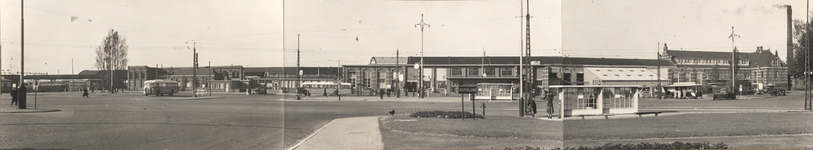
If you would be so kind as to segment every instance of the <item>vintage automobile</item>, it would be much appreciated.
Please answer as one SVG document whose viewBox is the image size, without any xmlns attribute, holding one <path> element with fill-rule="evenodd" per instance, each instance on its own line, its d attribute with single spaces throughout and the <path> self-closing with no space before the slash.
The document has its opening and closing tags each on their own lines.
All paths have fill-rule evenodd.
<svg viewBox="0 0 813 150">
<path fill-rule="evenodd" d="M 782 88 L 778 88 L 772 85 L 770 85 L 766 87 L 766 89 L 767 93 L 768 93 L 773 96 L 785 96 L 786 94 L 785 95 L 786 90 Z"/>
<path fill-rule="evenodd" d="M 736 93 L 732 90 L 729 88 L 727 84 L 711 84 L 712 87 L 713 97 L 714 100 L 728 98 L 732 99 L 736 99 Z"/>
</svg>

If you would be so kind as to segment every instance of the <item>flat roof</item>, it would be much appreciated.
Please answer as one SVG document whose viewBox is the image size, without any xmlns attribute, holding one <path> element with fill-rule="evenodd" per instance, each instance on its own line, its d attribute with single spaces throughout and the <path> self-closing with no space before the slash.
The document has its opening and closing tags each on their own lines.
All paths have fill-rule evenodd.
<svg viewBox="0 0 813 150">
<path fill-rule="evenodd" d="M 550 85 L 549 88 L 576 88 L 593 87 L 645 87 L 642 85 Z"/>
</svg>

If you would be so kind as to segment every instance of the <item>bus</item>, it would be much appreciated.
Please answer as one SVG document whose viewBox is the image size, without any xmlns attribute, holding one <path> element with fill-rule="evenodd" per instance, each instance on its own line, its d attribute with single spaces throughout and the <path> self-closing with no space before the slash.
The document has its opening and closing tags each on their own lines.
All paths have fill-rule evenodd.
<svg viewBox="0 0 813 150">
<path fill-rule="evenodd" d="M 143 92 L 145 96 L 150 96 L 148 95 L 153 94 L 157 96 L 161 96 L 165 94 L 171 96 L 179 91 L 180 87 L 177 81 L 163 80 L 148 80 L 144 82 Z"/>
<path fill-rule="evenodd" d="M 337 89 L 338 85 L 336 83 L 330 82 L 303 82 L 300 87 L 305 90 L 308 91 L 307 93 L 319 95 L 323 94 L 326 90 L 328 94 L 332 96 L 337 94 L 333 92 Z M 341 90 L 339 90 L 339 94 L 344 95 L 352 94 L 351 93 L 351 84 L 349 83 L 341 83 Z"/>
<path fill-rule="evenodd" d="M 63 92 L 68 90 L 69 84 L 65 82 L 40 82 L 36 87 L 36 91 L 39 92 Z"/>
</svg>

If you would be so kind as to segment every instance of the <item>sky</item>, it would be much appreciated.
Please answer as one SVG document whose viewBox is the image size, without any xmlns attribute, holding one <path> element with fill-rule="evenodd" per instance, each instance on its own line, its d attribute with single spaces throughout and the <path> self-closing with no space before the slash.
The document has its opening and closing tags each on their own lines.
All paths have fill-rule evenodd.
<svg viewBox="0 0 813 150">
<path fill-rule="evenodd" d="M 250 67 L 271 66 L 282 66 L 283 23 L 282 0 L 240 0 L 236 1 L 216 0 L 54 0 L 26 0 L 24 4 L 25 44 L 25 70 L 29 72 L 70 74 L 72 65 L 75 73 L 85 70 L 95 70 L 95 48 L 101 44 L 103 39 L 111 29 L 119 32 L 129 46 L 128 66 L 154 66 L 158 64 L 164 67 L 192 67 L 193 46 L 199 54 L 199 64 L 203 67 L 210 61 L 213 66 L 222 65 L 241 65 Z M 16 72 L 20 70 L 20 23 L 21 11 L 20 0 L 0 0 L 0 43 L 2 47 L 0 68 Z M 71 21 L 72 16 L 78 19 Z"/>
<path fill-rule="evenodd" d="M 782 60 L 786 61 L 787 10 L 778 5 L 792 5 L 792 19 L 805 21 L 806 0 L 773 0 L 769 1 L 761 0 L 616 0 L 610 1 L 588 0 L 568 0 L 562 2 L 563 46 L 565 54 L 574 57 L 640 58 L 654 59 L 665 42 L 671 50 L 723 51 L 730 52 L 732 48 L 732 40 L 728 38 L 731 34 L 733 25 L 735 34 L 740 35 L 733 43 L 741 52 L 754 52 L 757 46 L 761 46 L 773 52 L 777 51 Z"/>
<path fill-rule="evenodd" d="M 517 16 L 524 16 L 526 0 L 418 1 L 352 0 L 297 0 L 284 2 L 284 48 L 285 66 L 296 66 L 297 48 L 300 52 L 300 62 L 302 66 L 316 66 L 359 65 L 369 64 L 370 57 L 396 57 L 396 51 L 400 51 L 400 56 L 420 56 L 423 42 L 423 56 L 470 56 L 481 57 L 484 51 L 489 56 L 520 56 L 524 42 L 523 35 L 526 27 L 521 22 L 526 19 Z M 531 45 L 532 55 L 537 56 L 543 55 L 560 56 L 562 47 L 561 1 L 543 0 L 530 0 L 531 30 Z M 421 32 L 421 26 L 414 26 L 422 21 L 428 24 Z"/>
</svg>

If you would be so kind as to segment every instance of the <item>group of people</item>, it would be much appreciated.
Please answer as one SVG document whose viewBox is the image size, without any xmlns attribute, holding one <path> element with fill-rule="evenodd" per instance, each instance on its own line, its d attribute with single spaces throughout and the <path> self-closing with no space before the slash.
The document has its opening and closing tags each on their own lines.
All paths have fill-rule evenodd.
<svg viewBox="0 0 813 150">
<path fill-rule="evenodd" d="M 547 109 L 548 119 L 552 119 L 552 116 L 555 111 L 554 109 L 553 100 L 553 94 L 549 93 L 551 92 L 544 91 L 542 95 L 541 100 L 545 100 L 547 103 Z M 529 99 L 529 101 L 527 107 L 528 108 L 530 109 L 532 113 L 531 115 L 535 115 L 537 112 L 537 108 L 536 103 L 533 99 Z"/>
</svg>

